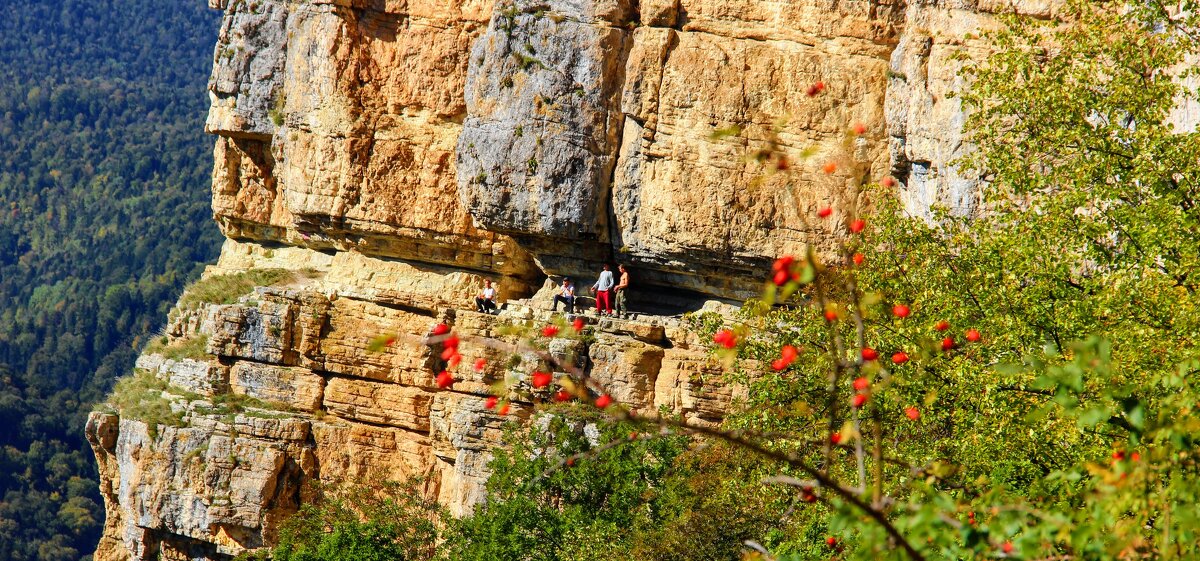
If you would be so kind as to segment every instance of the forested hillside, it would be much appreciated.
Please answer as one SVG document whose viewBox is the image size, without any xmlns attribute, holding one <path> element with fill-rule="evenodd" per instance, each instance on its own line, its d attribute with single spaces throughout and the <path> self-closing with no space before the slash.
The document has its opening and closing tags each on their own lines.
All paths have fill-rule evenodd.
<svg viewBox="0 0 1200 561">
<path fill-rule="evenodd" d="M 159 327 L 181 287 L 215 257 L 221 237 L 209 217 L 210 142 L 202 132 L 207 103 L 204 89 L 219 16 L 199 0 L 6 0 L 0 4 L 0 426 L 0 560 L 72 560 L 91 557 L 103 521 L 93 457 L 83 437 L 83 425 L 91 402 L 102 397 L 117 376 L 128 371 L 147 335 Z"/>
</svg>

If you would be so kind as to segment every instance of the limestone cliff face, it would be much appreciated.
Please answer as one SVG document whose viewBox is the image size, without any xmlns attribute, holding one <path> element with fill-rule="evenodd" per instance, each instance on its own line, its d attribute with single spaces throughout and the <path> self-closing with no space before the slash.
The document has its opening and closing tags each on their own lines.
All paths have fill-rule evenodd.
<svg viewBox="0 0 1200 561">
<path fill-rule="evenodd" d="M 892 174 L 912 212 L 921 213 L 937 202 L 967 212 L 977 196 L 976 182 L 948 165 L 965 150 L 954 52 L 986 53 L 977 36 L 1008 3 L 964 2 L 681 0 L 208 0 L 226 14 L 215 51 L 207 129 L 214 134 L 213 215 L 229 240 L 205 284 L 240 273 L 272 271 L 278 281 L 245 294 L 200 303 L 187 297 L 171 316 L 164 340 L 137 361 L 159 417 L 102 409 L 91 416 L 86 432 L 99 460 L 108 517 L 97 560 L 224 559 L 270 542 L 280 522 L 308 498 L 309 484 L 425 475 L 429 494 L 460 513 L 480 500 L 488 459 L 505 420 L 482 406 L 491 382 L 527 375 L 496 360 L 481 374 L 463 366 L 453 391 L 439 391 L 432 380 L 433 350 L 419 341 L 440 320 L 463 334 L 464 365 L 496 353 L 472 340 L 502 337 L 502 324 L 543 322 L 553 276 L 574 275 L 586 286 L 603 260 L 627 263 L 639 284 L 633 307 L 642 311 L 698 309 L 706 299 L 736 300 L 756 292 L 771 259 L 811 241 L 836 242 L 832 229 L 808 226 L 801 218 L 830 203 L 847 213 L 865 207 L 856 187 Z M 550 352 L 581 364 L 620 400 L 640 409 L 667 407 L 696 422 L 717 423 L 741 390 L 722 385 L 703 345 L 671 317 L 644 314 L 634 320 L 594 320 L 588 342 L 556 341 Z M 773 138 L 792 156 L 796 174 L 766 174 L 746 153 Z M 510 304 L 499 316 L 476 314 L 468 303 L 487 277 Z M 398 342 L 378 353 L 368 349 L 382 333 L 398 334 Z M 1019 10 L 1048 15 L 1053 3 L 1017 2 Z M 534 404 L 517 402 L 506 419 L 528 418 Z M 717 138 L 711 132 L 737 124 L 741 132 Z M 866 125 L 864 135 L 847 134 L 852 122 Z M 820 96 L 806 93 L 817 81 L 826 85 Z"/>
</svg>

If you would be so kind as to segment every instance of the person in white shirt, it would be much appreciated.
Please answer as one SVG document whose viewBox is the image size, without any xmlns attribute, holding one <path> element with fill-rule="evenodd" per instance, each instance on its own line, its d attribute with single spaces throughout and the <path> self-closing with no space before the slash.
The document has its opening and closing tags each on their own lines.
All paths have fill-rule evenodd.
<svg viewBox="0 0 1200 561">
<path fill-rule="evenodd" d="M 489 314 L 497 310 L 497 306 L 495 302 L 495 297 L 496 291 L 492 286 L 491 280 L 485 280 L 483 288 L 475 299 L 478 312 Z"/>
<path fill-rule="evenodd" d="M 575 289 L 569 278 L 564 278 L 558 294 L 554 295 L 553 311 L 557 312 L 557 307 L 560 301 L 565 305 L 565 310 L 569 313 L 575 313 Z"/>
<path fill-rule="evenodd" d="M 611 292 L 614 285 L 614 279 L 609 265 L 605 263 L 602 271 L 597 281 L 592 288 L 596 295 L 596 304 L 597 312 L 601 315 L 611 315 L 613 311 L 611 297 Z"/>
</svg>

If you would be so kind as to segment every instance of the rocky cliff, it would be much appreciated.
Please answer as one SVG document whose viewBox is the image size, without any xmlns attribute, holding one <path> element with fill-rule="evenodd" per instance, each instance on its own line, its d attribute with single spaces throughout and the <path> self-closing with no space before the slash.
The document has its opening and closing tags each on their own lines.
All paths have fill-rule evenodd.
<svg viewBox="0 0 1200 561">
<path fill-rule="evenodd" d="M 977 183 L 948 164 L 964 150 L 961 107 L 950 94 L 960 87 L 954 53 L 986 53 L 977 37 L 1009 3 L 765 0 L 209 0 L 224 16 L 209 87 L 212 104 L 206 127 L 214 135 L 213 215 L 228 239 L 218 263 L 179 301 L 162 339 L 147 349 L 118 403 L 92 414 L 86 431 L 99 461 L 108 519 L 97 560 L 224 559 L 269 542 L 279 523 L 309 497 L 309 483 L 427 475 L 428 493 L 460 513 L 479 499 L 490 452 L 505 419 L 482 406 L 491 382 L 528 374 L 495 359 L 482 373 L 463 366 L 453 390 L 438 390 L 433 381 L 434 352 L 420 341 L 438 321 L 450 323 L 463 338 L 464 366 L 496 352 L 473 341 L 505 337 L 502 325 L 543 323 L 551 283 L 564 274 L 588 280 L 605 260 L 628 264 L 636 277 L 635 320 L 591 319 L 588 339 L 556 341 L 549 350 L 611 385 L 615 398 L 641 409 L 666 407 L 698 422 L 718 423 L 739 390 L 722 385 L 704 349 L 673 315 L 755 294 L 773 257 L 813 241 L 832 243 L 836 234 L 802 219 L 826 204 L 851 214 L 866 205 L 857 187 L 891 175 L 913 213 L 942 203 L 965 213 L 974 205 Z M 745 154 L 771 140 L 792 157 L 794 174 L 767 174 Z M 470 299 L 486 279 L 495 280 L 508 306 L 498 317 L 471 312 Z M 1051 3 L 1017 2 L 1020 10 L 1047 15 Z M 506 418 L 526 418 L 534 405 L 518 401 Z M 377 335 L 395 333 L 397 344 L 373 351 Z M 865 134 L 849 134 L 851 123 L 864 124 Z"/>
</svg>

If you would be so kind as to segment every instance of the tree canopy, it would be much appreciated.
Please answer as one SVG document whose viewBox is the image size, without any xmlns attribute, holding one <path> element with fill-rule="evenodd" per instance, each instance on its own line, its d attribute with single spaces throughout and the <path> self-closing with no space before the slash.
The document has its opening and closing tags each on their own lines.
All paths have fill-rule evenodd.
<svg viewBox="0 0 1200 561">
<path fill-rule="evenodd" d="M 82 434 L 90 404 L 102 397 L 116 377 L 130 370 L 139 348 L 160 325 L 182 286 L 216 255 L 221 240 L 208 209 L 211 142 L 202 132 L 207 103 L 204 92 L 219 15 L 194 0 L 150 1 L 13 0 L 4 3 L 0 27 L 0 245 L 0 421 L 11 430 L 0 431 L 0 560 L 74 560 L 89 557 L 97 542 L 103 521 L 93 456 Z"/>
</svg>

